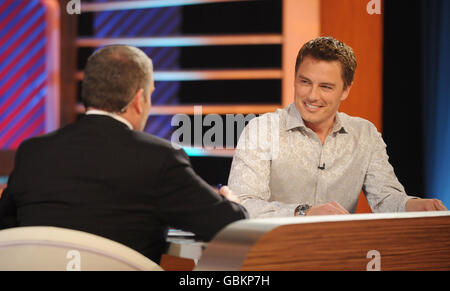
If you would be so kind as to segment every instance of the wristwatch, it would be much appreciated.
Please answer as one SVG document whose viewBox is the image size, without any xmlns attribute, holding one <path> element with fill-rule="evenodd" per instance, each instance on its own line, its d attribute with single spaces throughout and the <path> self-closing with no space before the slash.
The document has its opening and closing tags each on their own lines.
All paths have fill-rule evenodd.
<svg viewBox="0 0 450 291">
<path fill-rule="evenodd" d="M 294 215 L 297 216 L 305 216 L 307 211 L 311 208 L 311 206 L 307 204 L 301 204 L 295 208 Z"/>
</svg>

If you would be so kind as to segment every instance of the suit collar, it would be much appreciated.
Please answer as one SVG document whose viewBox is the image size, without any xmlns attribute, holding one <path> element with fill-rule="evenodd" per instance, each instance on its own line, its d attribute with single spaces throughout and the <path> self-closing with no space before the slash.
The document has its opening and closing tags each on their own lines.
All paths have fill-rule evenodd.
<svg viewBox="0 0 450 291">
<path fill-rule="evenodd" d="M 86 115 L 97 115 L 108 116 L 126 125 L 129 129 L 133 130 L 133 127 L 129 121 L 122 117 L 116 114 L 109 112 L 97 109 L 91 109 L 86 112 Z"/>
<path fill-rule="evenodd" d="M 91 126 L 95 124 L 104 128 L 111 128 L 111 127 L 124 129 L 129 130 L 131 129 L 124 123 L 115 119 L 110 116 L 106 115 L 90 114 L 88 115 L 83 115 L 80 120 L 82 122 L 86 124 L 87 122 Z"/>
</svg>

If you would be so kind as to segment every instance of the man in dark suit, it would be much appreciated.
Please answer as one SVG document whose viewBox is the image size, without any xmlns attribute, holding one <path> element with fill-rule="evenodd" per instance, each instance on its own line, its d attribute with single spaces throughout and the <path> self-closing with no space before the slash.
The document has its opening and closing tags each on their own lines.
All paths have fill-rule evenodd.
<svg viewBox="0 0 450 291">
<path fill-rule="evenodd" d="M 75 123 L 46 135 L 30 139 L 22 143 L 17 151 L 14 169 L 8 180 L 8 184 L 0 200 L 0 228 L 42 225 L 75 229 L 99 235 L 124 244 L 140 252 L 158 263 L 161 255 L 165 250 L 165 241 L 169 226 L 193 232 L 201 239 L 208 240 L 229 223 L 247 217 L 247 213 L 230 190 L 223 188 L 218 193 L 195 173 L 184 150 L 174 148 L 170 142 L 142 132 L 148 117 L 151 104 L 150 98 L 154 88 L 152 61 L 139 49 L 126 46 L 111 46 L 100 49 L 89 58 L 85 71 L 82 93 L 83 102 L 87 109 L 87 114 Z"/>
</svg>

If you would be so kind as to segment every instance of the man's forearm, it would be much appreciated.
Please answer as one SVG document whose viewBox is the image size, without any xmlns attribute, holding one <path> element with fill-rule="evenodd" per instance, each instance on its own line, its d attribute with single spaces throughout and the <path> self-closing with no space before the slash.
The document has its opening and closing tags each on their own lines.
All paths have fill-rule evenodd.
<svg viewBox="0 0 450 291">
<path fill-rule="evenodd" d="M 275 201 L 271 201 L 271 202 L 256 198 L 241 198 L 242 204 L 248 211 L 250 215 L 250 218 L 258 218 L 281 217 L 290 217 L 294 216 L 294 212 L 298 204 L 288 204 L 280 202 Z"/>
</svg>

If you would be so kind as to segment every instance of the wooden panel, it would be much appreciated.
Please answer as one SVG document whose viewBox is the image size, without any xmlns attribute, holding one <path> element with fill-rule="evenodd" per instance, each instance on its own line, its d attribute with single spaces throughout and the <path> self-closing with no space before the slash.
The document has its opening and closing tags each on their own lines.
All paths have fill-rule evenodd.
<svg viewBox="0 0 450 291">
<path fill-rule="evenodd" d="M 60 32 L 60 10 L 59 3 L 55 0 L 41 0 L 42 4 L 46 7 L 46 24 L 47 22 L 46 31 L 46 63 L 47 85 L 47 89 L 45 105 L 45 113 L 46 119 L 45 132 L 50 132 L 59 128 L 60 120 Z"/>
<path fill-rule="evenodd" d="M 320 0 L 283 0 L 283 57 L 282 64 L 283 70 L 282 93 L 282 101 L 283 107 L 285 107 L 294 101 L 295 62 L 298 52 L 304 43 L 319 36 L 320 32 Z"/>
<path fill-rule="evenodd" d="M 163 254 L 161 258 L 160 266 L 166 271 L 191 271 L 195 268 L 195 264 L 194 260 L 190 259 L 173 256 L 165 254 Z"/>
<path fill-rule="evenodd" d="M 10 175 L 14 165 L 15 150 L 7 150 L 5 151 L 0 151 L 0 176 L 6 176 Z"/>
<path fill-rule="evenodd" d="M 371 207 L 370 206 L 363 192 L 364 191 L 361 191 L 357 204 L 356 208 L 355 213 L 372 213 Z"/>
<path fill-rule="evenodd" d="M 366 270 L 368 262 L 372 260 L 367 258 L 368 251 L 375 250 L 380 253 L 381 270 L 450 270 L 450 217 L 444 216 L 442 217 L 430 217 L 399 219 L 389 219 L 333 222 L 297 224 L 280 226 L 263 236 L 250 251 L 242 266 L 242 270 Z"/>
<path fill-rule="evenodd" d="M 344 112 L 352 116 L 356 116 L 364 118 L 372 122 L 380 132 L 382 129 L 382 99 L 383 27 L 383 16 L 378 14 L 368 15 L 366 7 L 369 1 L 353 0 L 321 0 L 321 35 L 325 36 L 330 35 L 344 42 L 353 48 L 358 62 L 354 83 L 349 97 L 341 104 L 340 111 Z M 357 213 L 361 213 L 372 212 L 362 192 L 358 202 Z"/>
<path fill-rule="evenodd" d="M 358 116 L 370 120 L 381 132 L 382 124 L 382 70 L 383 28 L 383 16 L 375 14 L 371 15 L 368 14 L 366 8 L 368 1 L 354 0 L 321 0 L 321 34 L 333 36 L 351 46 L 354 50 L 358 62 L 358 66 L 352 90 L 349 97 L 342 104 L 339 110 L 353 116 Z"/>
<path fill-rule="evenodd" d="M 77 51 L 75 43 L 77 32 L 77 15 L 69 15 L 65 10 L 69 0 L 63 0 L 60 5 L 61 27 L 61 67 L 60 76 L 61 84 L 60 88 L 61 92 L 60 109 L 60 123 L 61 127 L 74 122 L 76 118 L 77 88 L 77 83 L 73 76 L 76 72 L 77 62 Z"/>
</svg>

